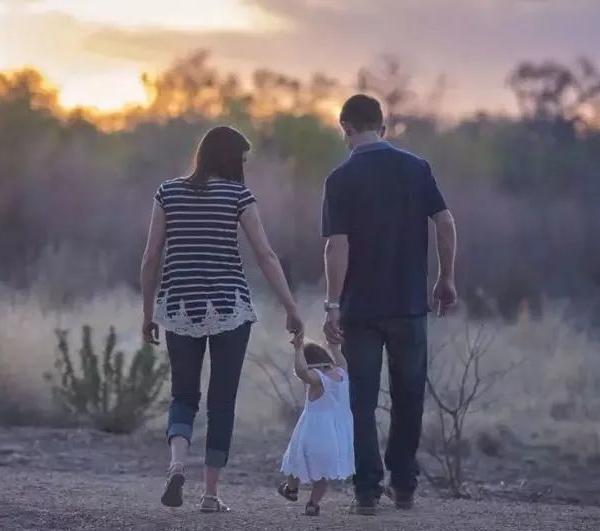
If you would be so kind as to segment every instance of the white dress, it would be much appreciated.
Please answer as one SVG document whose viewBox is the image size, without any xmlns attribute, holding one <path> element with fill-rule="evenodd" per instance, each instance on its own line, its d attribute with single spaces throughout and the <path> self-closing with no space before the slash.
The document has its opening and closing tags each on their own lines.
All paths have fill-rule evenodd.
<svg viewBox="0 0 600 531">
<path fill-rule="evenodd" d="M 307 386 L 306 397 L 304 409 L 297 423 L 284 456 L 281 469 L 283 473 L 299 478 L 303 484 L 324 479 L 345 479 L 354 474 L 353 420 L 350 408 L 348 375 L 346 371 L 340 368 L 335 368 L 342 380 L 337 381 L 317 369 L 313 369 L 320 375 L 323 387 L 323 394 L 312 402 L 308 397 L 309 386 Z"/>
</svg>

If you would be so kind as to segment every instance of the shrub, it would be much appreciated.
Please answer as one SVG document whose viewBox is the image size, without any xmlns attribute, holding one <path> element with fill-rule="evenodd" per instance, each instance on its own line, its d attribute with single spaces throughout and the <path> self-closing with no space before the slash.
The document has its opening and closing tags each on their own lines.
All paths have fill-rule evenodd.
<svg viewBox="0 0 600 531">
<path fill-rule="evenodd" d="M 92 328 L 86 324 L 82 329 L 82 345 L 79 351 L 80 368 L 77 372 L 74 367 L 69 342 L 69 330 L 55 330 L 58 342 L 57 351 L 56 370 L 59 382 L 55 383 L 54 375 L 46 374 L 47 378 L 53 382 L 53 395 L 58 404 L 67 412 L 81 419 L 89 421 L 100 430 L 116 433 L 129 433 L 141 426 L 150 415 L 151 410 L 158 400 L 162 387 L 168 376 L 168 364 L 161 360 L 151 345 L 145 345 L 134 354 L 127 370 L 125 369 L 124 352 L 116 350 L 117 338 L 114 327 L 111 327 L 104 343 L 104 348 L 101 359 L 96 353 L 92 341 Z"/>
<path fill-rule="evenodd" d="M 276 360 L 266 352 L 262 352 L 261 356 L 253 353 L 249 353 L 248 360 L 259 368 L 266 380 L 260 381 L 255 381 L 258 389 L 267 396 L 275 400 L 278 406 L 279 419 L 288 427 L 293 426 L 302 412 L 303 406 L 303 400 L 300 390 L 302 388 L 293 372 L 293 364 L 289 362 L 287 363 Z"/>
<path fill-rule="evenodd" d="M 429 437 L 425 432 L 422 442 L 422 448 L 438 462 L 443 476 L 442 484 L 448 488 L 453 496 L 458 497 L 466 496 L 463 486 L 464 478 L 464 458 L 468 457 L 471 450 L 469 442 L 465 437 L 465 424 L 470 414 L 475 410 L 482 398 L 490 389 L 510 372 L 517 367 L 518 363 L 507 364 L 502 370 L 492 371 L 483 371 L 481 366 L 483 360 L 489 352 L 493 339 L 485 334 L 484 325 L 479 325 L 475 338 L 471 336 L 468 322 L 465 328 L 464 345 L 460 346 L 456 344 L 456 337 L 449 341 L 455 345 L 456 358 L 453 363 L 445 356 L 440 356 L 441 348 L 431 354 L 429 361 L 429 372 L 427 380 L 427 391 L 434 408 L 434 416 L 437 420 L 437 425 L 429 426 Z M 493 453 L 499 450 L 488 443 L 486 450 Z M 426 476 L 435 485 L 440 483 L 426 472 Z"/>
</svg>

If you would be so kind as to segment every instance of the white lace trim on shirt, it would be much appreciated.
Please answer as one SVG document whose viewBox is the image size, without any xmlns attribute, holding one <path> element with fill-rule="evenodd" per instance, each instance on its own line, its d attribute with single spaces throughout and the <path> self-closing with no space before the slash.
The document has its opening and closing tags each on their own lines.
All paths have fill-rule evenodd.
<svg viewBox="0 0 600 531">
<path fill-rule="evenodd" d="M 242 299 L 239 291 L 236 291 L 236 300 L 232 313 L 220 314 L 215 308 L 211 301 L 207 301 L 207 307 L 205 316 L 201 322 L 193 322 L 187 313 L 183 298 L 179 302 L 179 308 L 176 313 L 168 316 L 167 307 L 168 293 L 156 301 L 154 316 L 155 321 L 166 329 L 179 335 L 198 337 L 214 335 L 235 329 L 247 322 L 256 322 L 257 318 L 252 305 Z"/>
</svg>

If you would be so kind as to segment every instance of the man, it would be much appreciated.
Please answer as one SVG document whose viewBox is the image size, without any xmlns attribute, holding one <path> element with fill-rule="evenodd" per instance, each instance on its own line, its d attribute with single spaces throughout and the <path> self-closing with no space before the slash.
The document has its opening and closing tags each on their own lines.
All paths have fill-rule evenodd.
<svg viewBox="0 0 600 531">
<path fill-rule="evenodd" d="M 443 315 L 456 300 L 454 273 L 456 234 L 453 218 L 446 205 L 427 162 L 382 140 L 385 130 L 379 101 L 365 95 L 355 95 L 344 104 L 340 116 L 340 123 L 352 152 L 350 157 L 326 179 L 323 203 L 322 235 L 326 238 L 325 259 L 327 286 L 325 333 L 329 341 L 342 344 L 349 368 L 350 394 L 354 423 L 356 473 L 354 477 L 355 497 L 350 511 L 360 514 L 375 514 L 377 502 L 384 490 L 381 484 L 384 474 L 379 448 L 375 415 L 379 394 L 383 346 L 388 352 L 389 385 L 392 404 L 390 430 L 384 465 L 392 473 L 388 493 L 399 509 L 412 507 L 418 472 L 415 456 L 420 440 L 427 365 L 427 314 L 429 310 L 427 288 L 428 219 L 432 219 L 436 229 L 439 272 L 433 295 L 438 315 Z"/>
</svg>

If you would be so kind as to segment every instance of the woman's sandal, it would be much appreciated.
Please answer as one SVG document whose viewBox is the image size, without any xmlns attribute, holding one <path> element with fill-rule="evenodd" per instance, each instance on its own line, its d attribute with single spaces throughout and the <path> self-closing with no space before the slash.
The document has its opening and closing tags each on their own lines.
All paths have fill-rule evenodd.
<svg viewBox="0 0 600 531">
<path fill-rule="evenodd" d="M 320 512 L 320 507 L 318 504 L 314 504 L 311 499 L 306 505 L 305 510 L 305 515 L 310 516 L 319 516 Z"/>
<path fill-rule="evenodd" d="M 185 482 L 184 467 L 182 463 L 175 463 L 168 469 L 168 475 L 163 494 L 161 498 L 161 503 L 168 507 L 180 507 L 183 503 L 183 486 Z"/>
<path fill-rule="evenodd" d="M 290 501 L 298 501 L 298 488 L 292 489 L 288 486 L 287 482 L 283 482 L 278 486 L 277 492 L 283 497 Z"/>
<path fill-rule="evenodd" d="M 200 512 L 205 513 L 231 512 L 231 509 L 226 505 L 216 496 L 206 495 L 206 494 L 202 496 L 200 504 Z"/>
</svg>

